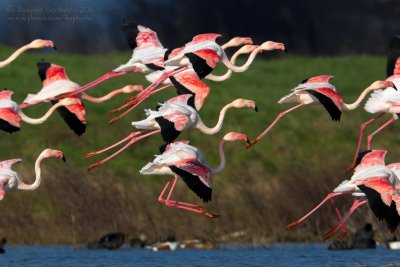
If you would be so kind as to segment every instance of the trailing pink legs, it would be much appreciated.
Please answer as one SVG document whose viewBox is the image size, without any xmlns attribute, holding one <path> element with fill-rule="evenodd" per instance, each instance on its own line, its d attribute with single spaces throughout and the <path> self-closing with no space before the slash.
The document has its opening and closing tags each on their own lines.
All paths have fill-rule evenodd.
<svg viewBox="0 0 400 267">
<path fill-rule="evenodd" d="M 209 218 L 215 218 L 219 216 L 220 215 L 210 214 L 212 213 L 207 213 L 202 206 L 197 205 L 189 203 L 172 200 L 170 199 L 178 178 L 178 176 L 174 176 L 174 180 L 172 184 L 169 192 L 166 199 L 163 198 L 164 194 L 171 182 L 172 178 L 169 179 L 164 188 L 160 194 L 158 198 L 158 201 L 165 204 L 167 206 L 186 210 L 201 214 Z"/>
<path fill-rule="evenodd" d="M 95 156 L 111 149 L 129 140 L 131 140 L 129 142 L 120 149 L 111 155 L 102 160 L 99 161 L 91 165 L 88 169 L 88 171 L 89 171 L 99 166 L 103 165 L 103 164 L 119 154 L 126 149 L 131 146 L 138 141 L 156 133 L 160 132 L 160 130 L 150 131 L 152 132 L 145 131 L 141 131 L 133 132 L 126 137 L 114 144 L 101 150 L 94 152 L 89 153 L 83 157 L 85 158 L 89 158 Z"/>
<path fill-rule="evenodd" d="M 252 147 L 254 145 L 264 136 L 274 127 L 274 125 L 288 113 L 306 104 L 303 103 L 301 103 L 285 111 L 280 113 L 277 117 L 262 133 L 256 138 L 252 140 L 250 144 L 246 146 L 247 149 Z"/>
<path fill-rule="evenodd" d="M 301 218 L 293 222 L 286 226 L 286 229 L 290 229 L 295 227 L 308 217 L 310 215 L 314 212 L 328 200 L 332 199 L 334 197 L 345 194 L 341 192 L 333 192 L 329 194 L 317 205 L 317 206 L 308 213 Z M 343 220 L 342 219 L 337 209 L 337 214 L 339 218 L 339 220 Z M 333 203 L 335 202 L 330 202 L 335 206 L 335 207 L 337 206 Z"/>
<path fill-rule="evenodd" d="M 353 202 L 353 204 L 349 210 L 343 217 L 341 221 L 334 227 L 329 230 L 325 235 L 324 240 L 326 240 L 335 235 L 339 228 L 342 227 L 342 230 L 338 238 L 338 240 L 341 240 L 346 235 L 347 231 L 347 230 L 344 224 L 354 211 L 359 207 L 368 202 L 367 198 L 365 197 L 361 197 L 363 198 L 357 199 Z"/>
</svg>

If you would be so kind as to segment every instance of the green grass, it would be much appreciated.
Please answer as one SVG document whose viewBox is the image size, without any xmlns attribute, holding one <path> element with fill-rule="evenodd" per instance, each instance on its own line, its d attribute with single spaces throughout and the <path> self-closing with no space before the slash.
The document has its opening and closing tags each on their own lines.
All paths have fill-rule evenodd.
<svg viewBox="0 0 400 267">
<path fill-rule="evenodd" d="M 283 227 L 309 209 L 345 177 L 343 172 L 352 159 L 356 145 L 360 124 L 372 116 L 364 111 L 362 107 L 354 111 L 342 113 L 341 122 L 333 122 L 321 105 L 305 106 L 287 115 L 266 137 L 250 150 L 244 150 L 244 143 L 233 143 L 226 146 L 228 164 L 225 170 L 214 178 L 213 204 L 207 208 L 223 215 L 220 220 L 210 222 L 191 214 L 158 205 L 156 198 L 167 177 L 140 177 L 138 170 L 156 155 L 162 138 L 153 136 L 139 143 L 98 169 L 87 174 L 86 168 L 92 163 L 102 158 L 82 159 L 85 154 L 105 147 L 124 137 L 132 131 L 131 121 L 144 119 L 144 108 L 151 108 L 175 95 L 175 89 L 169 89 L 164 92 L 154 96 L 120 121 L 108 126 L 107 112 L 121 105 L 126 96 L 121 95 L 103 104 L 86 103 L 87 121 L 87 133 L 80 137 L 75 136 L 56 113 L 43 125 L 22 125 L 20 132 L 12 134 L 0 132 L 0 159 L 21 158 L 25 161 L 14 168 L 25 176 L 31 175 L 35 158 L 46 146 L 64 151 L 68 161 L 65 165 L 54 159 L 45 163 L 47 168 L 59 176 L 43 177 L 43 187 L 35 192 L 13 192 L 16 196 L 7 195 L 0 205 L 0 211 L 3 215 L 0 221 L 0 234 L 14 236 L 14 242 L 64 243 L 71 242 L 70 231 L 78 232 L 78 242 L 100 235 L 105 231 L 118 228 L 133 232 L 153 232 L 156 238 L 172 231 L 183 237 L 190 235 L 219 236 L 243 229 L 248 230 L 247 239 L 260 241 L 285 240 L 320 240 L 323 231 L 328 230 L 327 224 L 320 228 L 318 216 L 325 222 L 336 219 L 330 207 L 315 215 L 298 231 L 282 232 Z M 255 100 L 259 109 L 258 114 L 249 109 L 233 110 L 228 112 L 222 131 L 214 136 L 207 136 L 195 130 L 181 134 L 180 139 L 187 139 L 204 152 L 210 165 L 218 165 L 218 144 L 223 135 L 229 131 L 243 132 L 253 139 L 281 112 L 292 106 L 276 104 L 278 100 L 305 78 L 322 74 L 334 75 L 335 79 L 331 81 L 347 102 L 353 102 L 362 90 L 377 79 L 384 79 L 385 58 L 368 56 L 328 57 L 300 57 L 290 55 L 256 61 L 248 71 L 235 74 L 223 83 L 207 82 L 212 90 L 200 113 L 204 122 L 211 126 L 216 122 L 220 108 L 238 97 Z M 98 55 L 81 55 L 54 53 L 29 52 L 23 55 L 8 67 L 0 70 L 2 86 L 14 91 L 14 101 L 21 102 L 27 94 L 37 92 L 41 87 L 36 68 L 36 61 L 43 58 L 53 63 L 64 66 L 70 79 L 82 85 L 127 61 L 131 53 L 113 53 Z M 43 233 L 31 238 L 20 235 L 6 228 L 7 220 L 19 218 L 24 213 L 19 205 L 29 205 L 33 214 L 44 212 L 43 217 L 31 219 L 36 227 L 46 227 L 58 220 L 70 220 L 71 215 L 80 218 L 81 228 L 72 230 L 66 226 L 58 230 L 60 238 L 51 237 Z M 399 143 L 396 132 L 398 127 L 395 123 L 374 139 L 374 148 L 388 149 L 387 162 L 399 161 L 400 151 L 395 149 Z M 139 73 L 111 79 L 87 92 L 92 95 L 99 96 L 128 84 L 147 84 Z M 201 203 L 183 184 L 177 188 L 176 198 Z M 32 116 L 39 116 L 49 108 L 48 103 L 25 110 Z M 111 215 L 116 212 L 114 223 L 105 223 L 109 218 L 103 214 L 105 205 Z M 1 58 L 5 58 L 13 50 L 3 47 L 0 51 Z M 13 226 L 25 231 L 30 230 L 21 220 Z M 355 227 L 363 220 L 356 215 L 351 226 Z M 156 229 L 149 229 L 150 221 L 156 221 Z M 92 229 L 87 235 L 82 234 L 88 227 Z M 215 72 L 223 73 L 223 67 Z M 181 215 L 179 219 L 174 218 L 176 214 Z"/>
</svg>

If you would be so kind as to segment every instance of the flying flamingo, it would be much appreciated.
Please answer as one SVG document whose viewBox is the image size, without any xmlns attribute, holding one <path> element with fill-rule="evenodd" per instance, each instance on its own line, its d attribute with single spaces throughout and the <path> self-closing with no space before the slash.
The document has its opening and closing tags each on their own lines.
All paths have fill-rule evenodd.
<svg viewBox="0 0 400 267">
<path fill-rule="evenodd" d="M 398 113 L 400 113 L 400 94 L 397 90 L 397 87 L 400 87 L 400 36 L 396 34 L 390 42 L 387 63 L 387 81 L 393 82 L 393 84 L 384 90 L 379 90 L 373 93 L 366 103 L 365 108 L 366 111 L 373 114 L 378 112 L 378 115 L 371 119 L 361 124 L 359 138 L 354 158 L 352 163 L 347 170 L 351 170 L 354 166 L 355 159 L 360 149 L 364 133 L 366 126 L 374 122 L 380 118 L 386 113 L 392 114 L 393 117 L 380 126 L 368 136 L 367 143 L 367 149 L 370 150 L 373 136 L 374 136 L 393 122 L 398 119 Z"/>
<path fill-rule="evenodd" d="M 282 103 L 295 102 L 300 103 L 293 107 L 280 113 L 277 117 L 259 136 L 251 141 L 251 144 L 246 147 L 249 148 L 254 145 L 272 129 L 277 122 L 290 112 L 302 106 L 310 104 L 322 104 L 331 116 L 332 120 L 339 121 L 341 116 L 342 110 L 352 110 L 358 107 L 361 102 L 370 91 L 391 86 L 393 86 L 393 83 L 388 81 L 376 81 L 366 88 L 359 96 L 356 101 L 350 104 L 344 103 L 341 95 L 337 92 L 335 87 L 328 82 L 335 76 L 327 75 L 320 75 L 303 80 L 298 86 L 293 89 L 291 93 L 285 96 L 278 101 L 278 103 Z"/>
<path fill-rule="evenodd" d="M 16 172 L 11 169 L 12 165 L 22 161 L 21 159 L 13 159 L 2 161 L 0 163 L 0 200 L 2 200 L 5 196 L 8 191 L 16 189 L 25 190 L 35 190 L 40 185 L 41 179 L 41 168 L 40 164 L 43 159 L 53 157 L 62 158 L 64 162 L 65 158 L 61 151 L 57 150 L 50 149 L 48 148 L 41 152 L 37 159 L 35 163 L 35 171 L 36 177 L 35 181 L 31 184 L 27 184 L 21 180 Z"/>
<path fill-rule="evenodd" d="M 154 134 L 161 132 L 161 135 L 165 143 L 170 143 L 178 137 L 182 131 L 196 128 L 205 134 L 212 135 L 220 131 L 227 111 L 231 108 L 241 108 L 246 107 L 258 111 L 254 101 L 243 99 L 237 99 L 223 107 L 221 111 L 217 122 L 215 126 L 211 128 L 206 126 L 201 119 L 198 113 L 189 103 L 193 101 L 193 96 L 189 94 L 181 95 L 170 99 L 159 106 L 158 110 L 154 111 L 149 109 L 145 110 L 148 117 L 146 119 L 132 123 L 133 126 L 140 130 L 129 134 L 129 135 L 116 143 L 106 148 L 99 151 L 90 153 L 85 156 L 86 159 L 97 155 L 128 141 L 129 142 L 120 149 L 108 157 L 90 166 L 88 170 L 89 170 L 102 165 L 138 141 Z"/>
<path fill-rule="evenodd" d="M 84 106 L 80 99 L 77 97 L 80 96 L 86 100 L 97 103 L 105 101 L 110 99 L 116 95 L 122 93 L 129 93 L 142 90 L 142 86 L 133 86 L 129 85 L 113 91 L 102 97 L 96 98 L 83 93 L 79 95 L 68 96 L 69 93 L 79 88 L 78 84 L 70 80 L 67 75 L 64 67 L 42 61 L 37 63 L 38 73 L 43 85 L 42 89 L 36 94 L 29 94 L 20 106 L 24 108 L 40 103 L 49 101 L 54 105 L 58 103 L 61 99 L 72 98 L 76 99 L 76 103 L 73 105 L 64 105 L 58 108 L 57 110 L 70 128 L 78 135 L 82 135 L 86 129 L 86 114 Z"/>
<path fill-rule="evenodd" d="M 356 209 L 368 201 L 369 206 L 376 217 L 380 220 L 385 220 L 390 231 L 393 232 L 395 231 L 400 222 L 400 217 L 399 213 L 400 209 L 400 191 L 399 187 L 400 183 L 399 176 L 400 163 L 393 163 L 385 166 L 393 172 L 393 174 L 381 176 L 379 176 L 357 181 L 358 188 L 365 194 L 367 201 L 355 202 L 348 212 L 344 215 L 342 220 L 339 224 L 328 231 L 325 235 L 325 239 L 327 239 L 334 235 Z"/>
<path fill-rule="evenodd" d="M 0 62 L 0 68 L 2 68 L 8 65 L 13 61 L 20 55 L 26 51 L 30 49 L 38 49 L 46 47 L 51 47 L 55 49 L 56 49 L 56 47 L 53 41 L 49 40 L 35 39 L 37 40 L 34 40 L 30 43 L 18 49 L 11 55 L 5 60 Z"/>
<path fill-rule="evenodd" d="M 226 162 L 224 151 L 224 146 L 225 142 L 238 141 L 249 141 L 246 135 L 234 132 L 230 132 L 224 136 L 219 145 L 219 153 L 221 162 L 219 166 L 215 168 L 211 168 L 206 162 L 203 153 L 195 147 L 188 145 L 188 141 L 179 141 L 160 147 L 162 154 L 157 156 L 154 160 L 143 167 L 140 171 L 141 174 L 148 175 L 173 175 L 166 184 L 159 197 L 158 201 L 163 203 L 167 206 L 173 207 L 199 213 L 210 218 L 215 218 L 217 215 L 206 212 L 203 207 L 189 203 L 171 200 L 171 196 L 176 184 L 178 177 L 181 177 L 188 187 L 200 198 L 205 202 L 211 201 L 212 193 L 212 175 L 220 172 L 224 169 Z M 166 198 L 163 197 L 173 178 L 173 181 Z"/>
<path fill-rule="evenodd" d="M 149 97 L 155 93 L 170 87 L 171 84 L 164 85 L 162 88 L 156 89 L 162 82 L 164 82 L 168 77 L 177 90 L 178 94 L 186 94 L 190 93 L 195 95 L 194 109 L 200 110 L 202 106 L 206 97 L 207 97 L 210 89 L 208 85 L 201 80 L 202 77 L 200 72 L 190 66 L 185 67 L 179 68 L 174 67 L 170 68 L 166 67 L 167 71 L 162 73 L 156 81 L 137 95 L 127 100 L 124 105 L 110 112 L 110 115 L 123 109 L 127 108 L 127 110 L 123 113 L 111 120 L 110 123 L 116 122 Z M 245 48 L 236 55 L 234 59 L 240 54 L 247 51 L 252 51 L 248 59 L 245 64 L 239 67 L 235 66 L 243 71 L 249 68 L 256 55 L 262 51 L 266 51 L 278 49 L 284 50 L 284 44 L 268 41 L 255 48 L 253 47 L 249 47 Z M 227 77 L 229 78 L 231 72 L 228 72 Z M 218 77 L 214 77 L 214 80 L 218 80 Z"/>
<path fill-rule="evenodd" d="M 11 100 L 13 92 L 8 90 L 4 90 L 0 92 L 0 129 L 10 133 L 14 132 L 19 131 L 20 127 L 20 122 L 21 120 L 27 123 L 32 124 L 40 124 L 47 120 L 56 109 L 62 106 L 66 106 L 73 105 L 78 103 L 76 99 L 68 98 L 62 100 L 47 111 L 42 117 L 38 118 L 32 118 L 23 113 L 17 103 Z"/>
<path fill-rule="evenodd" d="M 386 154 L 386 150 L 374 150 L 367 153 L 362 157 L 360 164 L 356 168 L 350 180 L 345 180 L 329 194 L 313 209 L 303 217 L 289 224 L 285 229 L 291 229 L 298 225 L 327 201 L 330 200 L 335 207 L 336 212 L 339 218 L 340 224 L 342 231 L 339 237 L 339 239 L 343 238 L 347 231 L 344 222 L 350 215 L 353 212 L 360 206 L 367 202 L 365 194 L 361 192 L 359 186 L 369 181 L 378 177 L 385 177 L 392 181 L 397 178 L 391 170 L 385 166 L 384 158 Z M 342 218 L 339 213 L 337 208 L 333 200 L 334 197 L 351 193 L 360 199 L 355 200 L 349 212 Z"/>
</svg>

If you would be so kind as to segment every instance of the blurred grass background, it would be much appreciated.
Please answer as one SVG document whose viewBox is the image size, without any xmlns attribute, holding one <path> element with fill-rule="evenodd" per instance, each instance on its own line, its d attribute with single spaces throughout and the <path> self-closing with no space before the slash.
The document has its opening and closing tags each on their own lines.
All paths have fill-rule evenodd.
<svg viewBox="0 0 400 267">
<path fill-rule="evenodd" d="M 361 123 L 373 116 L 363 110 L 363 106 L 354 111 L 344 112 L 339 123 L 332 121 L 321 105 L 305 106 L 287 115 L 266 137 L 250 150 L 245 150 L 243 143 L 230 143 L 226 146 L 227 166 L 223 172 L 213 177 L 213 202 L 205 206 L 206 210 L 222 215 L 219 219 L 210 220 L 193 213 L 166 207 L 156 200 L 168 177 L 154 176 L 141 176 L 138 171 L 158 153 L 161 137 L 153 136 L 140 142 L 103 166 L 90 172 L 86 172 L 86 167 L 109 154 L 89 159 L 82 159 L 85 154 L 105 147 L 128 135 L 133 129 L 130 122 L 144 119 L 144 108 L 154 108 L 157 104 L 175 96 L 175 89 L 171 88 L 152 97 L 119 122 L 109 126 L 107 112 L 121 105 L 128 96 L 120 95 L 105 103 L 98 104 L 86 102 L 87 132 L 79 138 L 72 132 L 56 113 L 42 125 L 23 124 L 20 132 L 12 134 L 0 131 L 0 160 L 22 158 L 23 162 L 13 167 L 25 182 L 34 181 L 33 167 L 36 158 L 45 147 L 63 150 L 68 161 L 64 164 L 59 159 L 48 159 L 42 163 L 43 177 L 41 186 L 34 192 L 10 192 L 0 204 L 0 236 L 6 236 L 11 243 L 84 243 L 110 231 L 121 231 L 133 237 L 143 233 L 151 240 L 158 240 L 174 234 L 178 239 L 200 237 L 220 241 L 241 241 L 258 243 L 280 241 L 322 241 L 323 233 L 338 222 L 330 203 L 326 205 L 294 230 L 286 231 L 284 227 L 307 212 L 348 175 L 343 174 L 353 157 Z M 218 143 L 226 132 L 235 131 L 247 134 L 250 139 L 256 137 L 280 112 L 292 106 L 276 104 L 278 100 L 305 78 L 322 74 L 334 75 L 332 82 L 347 102 L 353 102 L 362 90 L 376 80 L 385 78 L 385 58 L 377 56 L 301 57 L 289 55 L 257 59 L 247 72 L 234 74 L 229 80 L 222 83 L 206 81 L 211 87 L 211 92 L 200 112 L 203 121 L 210 126 L 215 125 L 221 107 L 237 98 L 244 98 L 256 101 L 259 113 L 249 109 L 229 110 L 222 131 L 214 136 L 207 136 L 195 130 L 181 134 L 180 139 L 187 139 L 204 152 L 211 166 L 219 164 Z M 131 54 L 121 52 L 93 55 L 66 54 L 40 51 L 24 54 L 8 67 L 0 70 L 1 86 L 15 92 L 13 99 L 20 103 L 28 93 L 35 93 L 42 87 L 37 73 L 36 62 L 42 59 L 64 66 L 70 79 L 82 85 L 127 61 Z M 399 161 L 400 155 L 397 122 L 393 124 L 374 138 L 373 148 L 388 149 L 387 163 Z M 347 222 L 350 230 L 360 228 L 367 222 L 372 222 L 381 241 L 390 236 L 384 223 L 377 221 L 366 205 Z M 108 81 L 88 91 L 90 95 L 99 96 L 128 84 L 148 84 L 140 74 L 131 74 Z M 200 200 L 180 181 L 173 195 L 174 199 L 201 204 Z M 47 103 L 24 110 L 33 117 L 40 116 L 51 106 Z M 350 196 L 338 201 L 343 212 L 349 208 L 352 201 Z M 0 47 L 1 58 L 7 57 L 13 50 L 7 47 Z M 368 133 L 385 121 L 383 120 L 366 129 Z M 214 73 L 221 73 L 225 70 L 220 67 Z"/>
</svg>

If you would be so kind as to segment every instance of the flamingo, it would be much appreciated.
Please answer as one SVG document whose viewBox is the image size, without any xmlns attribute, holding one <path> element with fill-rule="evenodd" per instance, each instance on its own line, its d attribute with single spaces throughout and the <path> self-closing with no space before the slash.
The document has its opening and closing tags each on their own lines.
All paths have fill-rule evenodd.
<svg viewBox="0 0 400 267">
<path fill-rule="evenodd" d="M 14 132 L 19 131 L 20 127 L 20 122 L 21 120 L 27 123 L 32 124 L 40 124 L 47 120 L 56 109 L 62 106 L 67 106 L 74 105 L 78 103 L 76 99 L 68 98 L 62 100 L 47 111 L 42 117 L 38 118 L 32 118 L 26 115 L 21 109 L 16 102 L 12 101 L 11 98 L 13 92 L 8 90 L 4 90 L 0 92 L 0 129 L 10 133 Z"/>
<path fill-rule="evenodd" d="M 231 108 L 242 108 L 246 107 L 258 111 L 255 101 L 243 99 L 237 99 L 226 105 L 221 109 L 218 121 L 215 126 L 211 128 L 206 126 L 198 113 L 189 103 L 193 101 L 193 96 L 189 94 L 185 95 L 180 95 L 169 100 L 160 105 L 156 111 L 151 110 L 149 109 L 145 110 L 147 117 L 146 119 L 132 123 L 133 126 L 140 130 L 131 133 L 126 137 L 114 144 L 106 148 L 99 151 L 90 153 L 85 156 L 85 158 L 89 158 L 109 150 L 127 141 L 129 142 L 120 149 L 108 157 L 90 166 L 88 170 L 95 168 L 102 165 L 138 141 L 154 134 L 161 132 L 161 135 L 165 143 L 170 143 L 178 137 L 182 131 L 196 128 L 205 134 L 212 135 L 220 131 L 227 111 Z"/>
<path fill-rule="evenodd" d="M 334 235 L 337 231 L 357 208 L 367 202 L 376 217 L 380 220 L 385 220 L 390 231 L 393 232 L 395 231 L 400 222 L 400 191 L 399 187 L 400 183 L 399 176 L 400 163 L 393 163 L 385 166 L 394 173 L 387 176 L 378 176 L 363 180 L 357 181 L 357 185 L 361 192 L 366 196 L 367 200 L 357 203 L 356 201 L 347 213 L 343 217 L 342 221 L 336 226 L 330 229 L 325 235 L 325 239 L 327 239 Z"/>
<path fill-rule="evenodd" d="M 40 165 L 42 160 L 46 158 L 55 157 L 60 158 L 65 162 L 65 157 L 61 151 L 47 148 L 41 152 L 37 159 L 35 163 L 35 171 L 36 177 L 35 181 L 31 184 L 27 184 L 21 180 L 16 172 L 11 169 L 14 164 L 23 161 L 20 159 L 13 159 L 2 161 L 0 163 L 0 201 L 4 198 L 7 192 L 11 190 L 17 189 L 24 190 L 35 190 L 40 185 L 41 181 L 41 167 Z"/>
<path fill-rule="evenodd" d="M 247 136 L 243 134 L 234 132 L 230 132 L 224 136 L 219 145 L 220 164 L 217 168 L 212 168 L 206 163 L 204 154 L 197 148 L 189 145 L 187 141 L 179 141 L 160 147 L 162 154 L 155 157 L 153 161 L 144 166 L 140 171 L 141 174 L 148 175 L 173 175 L 166 184 L 159 196 L 158 201 L 165 204 L 167 206 L 182 209 L 201 214 L 210 218 L 215 218 L 217 215 L 206 212 L 203 207 L 189 203 L 171 200 L 171 196 L 179 177 L 181 177 L 188 187 L 200 198 L 205 202 L 211 201 L 212 193 L 212 175 L 220 172 L 224 169 L 226 162 L 224 151 L 224 146 L 225 142 L 238 141 L 236 140 L 249 142 Z M 165 199 L 164 195 L 171 182 L 173 182 Z"/>
<path fill-rule="evenodd" d="M 343 238 L 347 231 L 344 222 L 357 208 L 367 202 L 365 195 L 360 189 L 359 186 L 379 177 L 384 177 L 392 181 L 397 178 L 396 177 L 393 172 L 388 168 L 385 165 L 384 159 L 387 152 L 384 150 L 373 150 L 363 155 L 363 156 L 359 165 L 355 169 L 354 173 L 350 179 L 344 181 L 329 194 L 313 209 L 304 216 L 288 225 L 285 229 L 291 229 L 298 225 L 327 201 L 330 200 L 334 206 L 340 222 L 339 226 L 342 226 L 342 231 L 339 237 L 339 239 Z M 359 197 L 354 202 L 348 213 L 342 218 L 339 213 L 337 208 L 333 200 L 334 197 L 351 193 L 355 197 Z M 331 236 L 327 235 L 324 237 L 328 238 Z"/>
<path fill-rule="evenodd" d="M 334 76 L 328 75 L 320 75 L 303 80 L 298 86 L 293 89 L 291 93 L 285 96 L 278 101 L 278 103 L 282 103 L 295 102 L 300 103 L 280 113 L 277 117 L 259 136 L 252 140 L 250 145 L 247 146 L 248 149 L 254 145 L 272 129 L 277 122 L 290 112 L 300 107 L 305 105 L 318 103 L 323 105 L 323 107 L 328 111 L 333 121 L 339 121 L 341 116 L 342 110 L 352 110 L 358 107 L 361 102 L 369 92 L 375 90 L 393 85 L 393 83 L 388 81 L 376 81 L 362 91 L 356 101 L 350 104 L 344 103 L 342 97 L 336 90 L 335 86 L 329 83 L 330 79 L 334 78 Z"/>
<path fill-rule="evenodd" d="M 57 109 L 60 114 L 69 127 L 78 135 L 82 135 L 86 129 L 86 112 L 83 104 L 78 97 L 79 96 L 86 100 L 97 103 L 108 100 L 118 94 L 125 93 L 129 93 L 142 90 L 142 86 L 135 86 L 129 85 L 113 91 L 102 97 L 96 98 L 83 93 L 79 95 L 74 95 L 68 96 L 68 93 L 78 89 L 79 85 L 68 78 L 64 67 L 43 61 L 37 63 L 38 73 L 43 85 L 42 89 L 36 94 L 29 94 L 20 106 L 22 109 L 40 103 L 49 101 L 54 105 L 58 103 L 61 99 L 72 98 L 76 100 L 75 105 L 63 105 Z"/>
<path fill-rule="evenodd" d="M 18 49 L 11 55 L 5 60 L 0 62 L 0 68 L 2 68 L 8 65 L 12 62 L 19 56 L 23 53 L 30 49 L 38 49 L 46 47 L 51 47 L 55 49 L 56 49 L 56 46 L 53 41 L 49 40 L 35 39 L 37 40 L 34 40 L 30 43 L 26 45 L 21 47 Z"/>
<path fill-rule="evenodd" d="M 137 95 L 127 100 L 124 105 L 110 112 L 109 115 L 113 114 L 123 109 L 127 108 L 127 110 L 123 113 L 111 120 L 110 123 L 114 123 L 123 117 L 153 94 L 170 87 L 170 83 L 158 89 L 155 89 L 168 78 L 177 90 L 177 94 L 185 94 L 190 93 L 195 95 L 194 109 L 200 110 L 203 104 L 205 99 L 208 95 L 210 90 L 209 86 L 201 80 L 203 78 L 201 71 L 195 69 L 193 64 L 189 66 L 184 66 L 180 68 L 176 67 L 170 67 L 166 66 L 166 71 L 156 73 L 158 78 L 152 84 Z M 242 53 L 249 51 L 252 51 L 248 59 L 245 64 L 239 67 L 242 71 L 248 69 L 257 54 L 263 51 L 266 51 L 278 49 L 285 49 L 283 44 L 270 41 L 268 41 L 257 47 L 247 47 L 237 53 L 232 59 L 236 60 L 236 57 Z M 221 77 L 213 76 L 214 80 L 218 81 Z M 228 72 L 226 77 L 229 78 L 231 72 Z M 182 60 L 182 65 L 186 61 Z"/>
<path fill-rule="evenodd" d="M 354 158 L 352 164 L 346 170 L 351 170 L 354 166 L 355 159 L 360 149 L 364 133 L 366 127 L 380 118 L 386 113 L 392 114 L 392 118 L 387 121 L 370 134 L 367 139 L 367 150 L 370 150 L 373 137 L 393 122 L 398 119 L 398 113 L 400 113 L 400 93 L 396 90 L 400 85 L 400 35 L 395 35 L 391 41 L 389 46 L 389 50 L 387 62 L 387 77 L 386 81 L 392 82 L 394 84 L 383 90 L 379 90 L 373 93 L 367 101 L 365 107 L 366 111 L 373 114 L 378 113 L 375 117 L 361 124 L 359 138 Z"/>
</svg>

